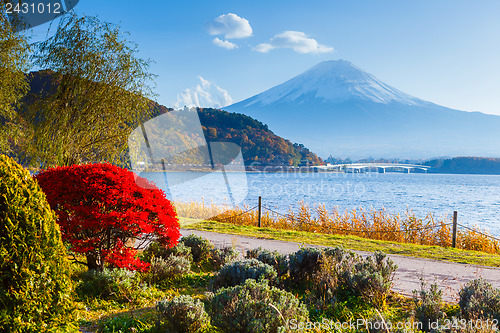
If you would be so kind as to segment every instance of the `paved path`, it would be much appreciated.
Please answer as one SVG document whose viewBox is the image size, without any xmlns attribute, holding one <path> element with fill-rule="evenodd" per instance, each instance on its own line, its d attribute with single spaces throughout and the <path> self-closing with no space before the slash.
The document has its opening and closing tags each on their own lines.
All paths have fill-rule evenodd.
<svg viewBox="0 0 500 333">
<path fill-rule="evenodd" d="M 393 290 L 404 295 L 411 295 L 413 290 L 420 288 L 420 277 L 423 276 L 426 282 L 430 283 L 437 282 L 443 291 L 444 299 L 448 301 L 458 301 L 458 292 L 462 285 L 473 279 L 481 277 L 493 284 L 496 288 L 500 288 L 500 268 L 466 264 L 462 264 L 443 261 L 410 257 L 398 255 L 388 255 L 398 266 L 395 276 Z M 260 246 L 270 250 L 276 250 L 282 253 L 287 254 L 297 251 L 300 243 L 273 240 L 210 232 L 187 229 L 181 229 L 181 235 L 195 234 L 206 238 L 212 241 L 216 246 L 221 247 L 234 244 L 239 251 L 243 253 L 247 250 L 256 248 Z M 365 256 L 370 254 L 370 252 L 360 251 L 353 251 L 359 254 Z M 308 246 L 317 247 L 319 246 L 306 244 Z"/>
</svg>

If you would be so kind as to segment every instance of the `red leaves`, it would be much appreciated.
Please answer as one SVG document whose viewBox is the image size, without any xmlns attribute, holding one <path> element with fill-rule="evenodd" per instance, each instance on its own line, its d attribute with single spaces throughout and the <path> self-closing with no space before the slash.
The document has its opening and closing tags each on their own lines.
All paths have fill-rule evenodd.
<svg viewBox="0 0 500 333">
<path fill-rule="evenodd" d="M 121 240 L 118 240 L 116 246 L 112 250 L 108 251 L 102 251 L 106 262 L 110 263 L 113 266 L 120 268 L 125 268 L 131 270 L 147 271 L 150 265 L 150 264 L 142 261 L 136 258 L 137 250 L 129 248 L 126 248 Z"/>
<path fill-rule="evenodd" d="M 152 183 L 125 169 L 109 164 L 90 164 L 54 168 L 41 172 L 35 177 L 45 193 L 52 209 L 56 211 L 64 240 L 70 243 L 73 251 L 87 254 L 91 253 L 103 265 L 104 261 L 119 267 L 143 270 L 148 267 L 135 257 L 137 250 L 131 247 L 126 247 L 122 242 L 129 240 L 133 243 L 135 239 L 151 234 L 164 241 L 167 246 L 175 245 L 180 235 L 178 219 L 171 203 L 166 199 L 165 194 Z"/>
</svg>

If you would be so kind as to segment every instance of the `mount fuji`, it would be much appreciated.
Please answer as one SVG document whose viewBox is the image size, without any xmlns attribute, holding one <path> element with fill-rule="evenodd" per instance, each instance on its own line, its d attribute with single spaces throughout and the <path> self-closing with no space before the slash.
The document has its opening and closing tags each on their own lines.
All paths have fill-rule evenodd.
<svg viewBox="0 0 500 333">
<path fill-rule="evenodd" d="M 481 156 L 496 157 L 500 156 L 500 116 L 490 115 L 478 112 L 465 112 L 444 107 L 409 95 L 384 83 L 345 60 L 321 62 L 307 71 L 287 81 L 264 92 L 224 108 L 228 111 L 242 113 L 257 119 L 268 125 L 275 133 L 292 141 L 302 143 L 316 153 L 324 157 L 330 156 L 358 158 L 371 157 L 424 158 L 439 156 Z"/>
</svg>

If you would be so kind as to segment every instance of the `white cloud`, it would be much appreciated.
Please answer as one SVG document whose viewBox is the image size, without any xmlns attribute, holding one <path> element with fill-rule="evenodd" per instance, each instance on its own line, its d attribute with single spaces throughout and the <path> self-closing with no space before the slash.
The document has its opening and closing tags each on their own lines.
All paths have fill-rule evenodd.
<svg viewBox="0 0 500 333">
<path fill-rule="evenodd" d="M 207 107 L 220 108 L 232 104 L 233 100 L 227 91 L 221 88 L 213 82 L 211 82 L 199 76 L 200 82 L 196 87 L 187 89 L 177 95 L 177 101 L 174 106 L 176 109 L 184 106 L 191 107 Z"/>
<path fill-rule="evenodd" d="M 217 46 L 231 50 L 232 49 L 238 48 L 238 45 L 237 45 L 226 40 L 222 40 L 216 37 L 215 39 L 214 37 L 213 43 Z"/>
<path fill-rule="evenodd" d="M 221 15 L 214 20 L 214 22 L 211 22 L 208 28 L 208 32 L 212 35 L 224 35 L 224 39 L 235 39 L 244 38 L 252 36 L 253 31 L 248 21 L 244 18 L 238 17 L 238 15 L 231 13 Z"/>
<path fill-rule="evenodd" d="M 315 39 L 308 37 L 305 33 L 297 31 L 287 31 L 276 35 L 270 39 L 269 43 L 262 43 L 256 46 L 255 50 L 262 53 L 266 53 L 273 49 L 284 48 L 290 48 L 296 52 L 304 54 L 311 53 L 315 54 L 333 52 L 334 50 L 333 48 L 318 43 Z"/>
</svg>

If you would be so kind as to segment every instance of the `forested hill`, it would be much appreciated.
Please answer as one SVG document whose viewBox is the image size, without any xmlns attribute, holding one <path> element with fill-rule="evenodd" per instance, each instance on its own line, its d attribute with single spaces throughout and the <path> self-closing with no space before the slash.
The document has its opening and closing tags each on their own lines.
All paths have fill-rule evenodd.
<svg viewBox="0 0 500 333">
<path fill-rule="evenodd" d="M 289 141 L 281 137 L 276 135 L 264 124 L 248 116 L 236 113 L 231 113 L 217 109 L 209 108 L 198 108 L 197 110 L 206 140 L 210 142 L 231 142 L 240 146 L 242 150 L 242 154 L 247 166 L 255 161 L 259 165 L 279 165 L 294 166 L 308 164 L 317 164 L 323 162 L 319 157 L 301 144 L 293 144 Z M 155 103 L 154 110 L 157 115 L 172 110 Z"/>
<path fill-rule="evenodd" d="M 317 164 L 321 163 L 321 159 L 302 145 L 300 144 L 293 144 L 279 136 L 275 135 L 267 126 L 256 120 L 248 116 L 214 109 L 198 109 L 200 120 L 207 140 L 213 142 L 219 141 L 232 142 L 239 145 L 242 149 L 243 156 L 247 163 L 252 162 L 258 162 L 267 165 L 297 165 L 307 163 Z"/>
<path fill-rule="evenodd" d="M 429 161 L 423 164 L 433 168 L 429 172 L 464 174 L 500 174 L 500 158 L 465 157 L 455 157 L 457 158 L 445 159 L 436 159 Z"/>
<path fill-rule="evenodd" d="M 263 166 L 270 165 L 281 165 L 292 166 L 321 163 L 321 159 L 300 144 L 293 144 L 289 141 L 276 135 L 265 125 L 249 116 L 208 108 L 201 108 L 198 112 L 204 133 L 207 141 L 212 142 L 222 141 L 235 143 L 242 148 L 242 154 L 247 166 L 254 161 Z M 48 71 L 31 72 L 28 76 L 31 89 L 29 96 L 34 96 L 41 93 L 50 93 L 56 90 L 58 82 L 58 77 L 54 72 Z M 153 117 L 173 110 L 152 101 Z"/>
</svg>

